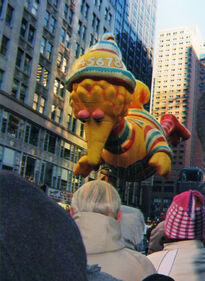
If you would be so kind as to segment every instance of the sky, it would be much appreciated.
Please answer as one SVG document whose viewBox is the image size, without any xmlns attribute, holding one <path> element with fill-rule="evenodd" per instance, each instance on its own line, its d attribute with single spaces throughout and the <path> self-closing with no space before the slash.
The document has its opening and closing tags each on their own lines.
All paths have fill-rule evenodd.
<svg viewBox="0 0 205 281">
<path fill-rule="evenodd" d="M 156 37 L 158 37 L 159 30 L 186 26 L 190 27 L 191 26 L 197 25 L 201 33 L 203 39 L 205 42 L 205 0 L 158 0 L 158 3 L 156 19 Z"/>
</svg>

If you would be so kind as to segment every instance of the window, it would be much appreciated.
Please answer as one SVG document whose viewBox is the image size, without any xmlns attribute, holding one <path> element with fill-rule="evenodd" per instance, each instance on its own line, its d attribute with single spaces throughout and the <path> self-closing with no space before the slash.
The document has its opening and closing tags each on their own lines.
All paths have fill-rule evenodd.
<svg viewBox="0 0 205 281">
<path fill-rule="evenodd" d="M 54 94 L 56 94 L 56 95 L 61 97 L 64 98 L 64 91 L 65 93 L 64 83 L 62 83 L 59 79 L 55 79 L 54 86 Z"/>
<path fill-rule="evenodd" d="M 96 19 L 96 24 L 95 29 L 97 33 L 99 30 L 100 21 L 97 17 Z"/>
<path fill-rule="evenodd" d="M 1 43 L 0 52 L 3 56 L 6 56 L 8 50 L 9 38 L 8 38 L 4 35 L 3 35 Z"/>
<path fill-rule="evenodd" d="M 73 18 L 73 14 L 74 14 L 72 10 L 70 10 L 69 16 L 68 20 L 70 24 L 72 24 Z"/>
<path fill-rule="evenodd" d="M 5 3 L 5 0 L 1 0 L 0 3 L 0 18 L 2 15 L 3 7 Z"/>
<path fill-rule="evenodd" d="M 63 28 L 61 30 L 61 35 L 60 39 L 61 41 L 65 46 L 67 49 L 69 46 L 70 40 L 70 36 L 67 31 Z"/>
<path fill-rule="evenodd" d="M 55 19 L 52 15 L 50 19 L 49 31 L 53 33 L 55 32 L 56 19 L 55 21 Z"/>
<path fill-rule="evenodd" d="M 23 18 L 21 25 L 21 29 L 20 32 L 21 36 L 25 38 L 27 41 L 28 39 L 28 42 L 32 44 L 34 40 L 35 30 L 35 29 L 32 25 L 28 24 L 27 20 Z"/>
<path fill-rule="evenodd" d="M 71 129 L 72 117 L 72 116 L 73 115 L 69 113 L 68 115 L 67 128 L 70 132 Z"/>
<path fill-rule="evenodd" d="M 56 112 L 56 116 L 55 120 L 57 123 L 61 123 L 62 119 L 62 112 L 63 114 L 62 110 L 63 109 L 61 109 L 58 107 L 57 106 Z"/>
<path fill-rule="evenodd" d="M 112 21 L 112 14 L 110 12 L 108 15 L 108 21 L 110 25 Z"/>
<path fill-rule="evenodd" d="M 99 11 L 101 8 L 102 0 L 95 0 L 95 4 L 97 7 Z"/>
<path fill-rule="evenodd" d="M 64 8 L 64 18 L 67 19 L 68 15 L 68 11 L 69 9 L 67 3 L 65 3 Z"/>
<path fill-rule="evenodd" d="M 26 32 L 28 24 L 27 20 L 26 20 L 23 18 L 22 20 L 20 33 L 21 35 L 21 36 L 25 37 Z"/>
<path fill-rule="evenodd" d="M 32 44 L 34 40 L 35 30 L 35 28 L 31 25 L 29 25 L 28 36 L 28 42 Z"/>
<path fill-rule="evenodd" d="M 12 96 L 17 99 L 18 99 L 24 103 L 25 103 L 27 94 L 27 90 L 28 90 L 27 86 L 23 84 L 23 83 L 16 79 L 13 80 L 12 91 Z"/>
<path fill-rule="evenodd" d="M 49 71 L 43 66 L 39 64 L 38 66 L 37 73 L 36 81 L 43 85 L 45 87 L 49 86 L 48 85 L 49 77 Z"/>
<path fill-rule="evenodd" d="M 8 125 L 7 132 L 10 136 L 17 137 L 18 137 L 18 128 L 19 122 L 20 120 L 15 116 L 11 114 L 9 116 Z"/>
<path fill-rule="evenodd" d="M 92 26 L 97 33 L 99 29 L 100 21 L 98 17 L 97 17 L 95 13 L 93 13 L 92 22 Z"/>
<path fill-rule="evenodd" d="M 17 66 L 23 70 L 26 74 L 30 75 L 31 66 L 32 58 L 28 55 L 24 53 L 21 49 L 18 49 L 16 61 L 16 66 Z"/>
<path fill-rule="evenodd" d="M 82 56 L 85 52 L 84 48 L 80 48 L 79 55 L 80 56 Z"/>
<path fill-rule="evenodd" d="M 30 56 L 26 54 L 25 56 L 23 69 L 24 73 L 25 73 L 29 75 L 30 74 L 31 66 L 32 58 Z"/>
<path fill-rule="evenodd" d="M 94 35 L 92 34 L 90 34 L 90 41 L 89 45 L 92 46 L 94 42 Z"/>
<path fill-rule="evenodd" d="M 33 105 L 33 109 L 41 113 L 42 114 L 44 114 L 45 113 L 46 99 L 42 96 L 36 93 L 34 94 Z"/>
<path fill-rule="evenodd" d="M 92 27 L 96 26 L 95 25 L 96 17 L 95 13 L 93 13 L 92 22 Z"/>
<path fill-rule="evenodd" d="M 81 1 L 81 10 L 80 8 L 81 14 L 83 12 L 85 3 L 84 1 Z"/>
<path fill-rule="evenodd" d="M 42 37 L 41 41 L 41 45 L 40 50 L 41 54 L 42 54 L 49 60 L 51 59 L 53 46 L 52 45 L 48 40 L 43 37 Z"/>
<path fill-rule="evenodd" d="M 86 1 L 81 1 L 81 12 L 84 16 L 86 19 L 88 17 L 89 7 L 90 6 L 86 3 L 84 2 Z"/>
<path fill-rule="evenodd" d="M 24 138 L 24 142 L 27 143 L 31 144 L 35 146 L 38 146 L 39 142 L 39 135 L 40 129 L 36 126 L 32 124 L 26 124 L 25 134 Z"/>
<path fill-rule="evenodd" d="M 50 14 L 47 10 L 45 13 L 44 20 L 44 26 L 48 28 L 49 28 L 49 22 Z"/>
<path fill-rule="evenodd" d="M 58 0 L 50 0 L 50 1 L 52 4 L 53 5 L 57 8 L 58 6 Z"/>
<path fill-rule="evenodd" d="M 77 120 L 74 116 L 72 122 L 71 131 L 74 133 L 76 133 L 77 124 Z"/>
<path fill-rule="evenodd" d="M 57 138 L 56 136 L 50 133 L 46 132 L 44 143 L 44 150 L 52 153 L 55 153 L 56 144 Z"/>
<path fill-rule="evenodd" d="M 31 13 L 35 16 L 37 16 L 39 4 L 39 0 L 33 0 L 32 2 L 31 9 Z"/>
<path fill-rule="evenodd" d="M 0 69 L 0 89 L 2 89 L 3 83 L 4 71 Z"/>
<path fill-rule="evenodd" d="M 106 27 L 103 27 L 103 32 L 105 33 L 109 32 L 108 31 Z"/>
<path fill-rule="evenodd" d="M 78 33 L 80 36 L 81 33 L 82 23 L 79 19 L 78 26 Z"/>
<path fill-rule="evenodd" d="M 10 27 L 12 23 L 14 10 L 12 6 L 8 4 L 7 8 L 5 21 L 7 25 L 8 24 Z"/>
<path fill-rule="evenodd" d="M 18 49 L 16 61 L 16 65 L 21 68 L 22 65 L 24 52 L 20 49 Z"/>
<path fill-rule="evenodd" d="M 77 41 L 75 47 L 75 57 L 78 58 L 80 53 L 80 45 Z"/>
<path fill-rule="evenodd" d="M 62 119 L 62 109 L 61 109 L 55 105 L 54 104 L 52 105 L 51 118 L 52 120 L 58 122 L 56 123 L 61 123 Z"/>
<path fill-rule="evenodd" d="M 60 68 L 61 68 L 61 66 L 63 58 L 63 54 L 60 52 L 58 53 L 57 62 L 57 67 Z"/>
<path fill-rule="evenodd" d="M 52 33 L 54 33 L 55 32 L 56 20 L 48 11 L 45 12 L 44 21 L 44 26 Z"/>
<path fill-rule="evenodd" d="M 84 124 L 82 122 L 80 125 L 80 136 L 83 137 L 84 133 Z"/>
<path fill-rule="evenodd" d="M 60 69 L 65 73 L 66 73 L 68 69 L 69 63 L 68 59 L 65 57 L 63 57 L 62 63 Z"/>
<path fill-rule="evenodd" d="M 67 142 L 65 142 L 61 147 L 61 155 L 60 153 L 61 157 L 62 157 L 68 160 L 70 160 L 71 150 L 71 144 Z"/>
<path fill-rule="evenodd" d="M 9 112 L 4 111 L 2 119 L 2 125 L 1 129 L 2 133 L 6 133 L 10 136 L 12 137 L 19 138 L 22 136 L 22 130 L 21 128 L 22 122 L 19 118 L 12 114 L 7 113 Z"/>
<path fill-rule="evenodd" d="M 67 126 L 68 130 L 74 133 L 76 133 L 77 123 L 77 119 L 76 118 L 71 115 L 73 114 L 68 114 L 68 119 Z"/>
<path fill-rule="evenodd" d="M 88 16 L 89 9 L 89 5 L 86 3 L 84 11 L 84 17 L 87 18 Z"/>
</svg>

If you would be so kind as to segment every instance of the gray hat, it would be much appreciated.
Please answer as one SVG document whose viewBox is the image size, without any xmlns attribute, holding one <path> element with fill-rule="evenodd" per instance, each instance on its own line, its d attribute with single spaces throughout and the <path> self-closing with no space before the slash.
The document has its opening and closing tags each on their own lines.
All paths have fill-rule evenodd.
<svg viewBox="0 0 205 281">
<path fill-rule="evenodd" d="M 87 281 L 86 256 L 85 249 L 77 226 L 71 216 L 64 209 L 48 198 L 42 190 L 34 184 L 27 181 L 18 175 L 7 171 L 0 170 L 0 264 L 0 280 L 25 281 L 61 281 L 66 280 Z"/>
</svg>

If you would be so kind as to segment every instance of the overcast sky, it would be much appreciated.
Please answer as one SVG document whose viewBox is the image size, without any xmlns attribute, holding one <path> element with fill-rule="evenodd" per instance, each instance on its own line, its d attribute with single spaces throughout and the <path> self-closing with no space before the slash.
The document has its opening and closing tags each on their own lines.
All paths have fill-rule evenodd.
<svg viewBox="0 0 205 281">
<path fill-rule="evenodd" d="M 175 28 L 185 26 L 190 26 L 197 25 L 201 33 L 203 39 L 205 42 L 205 0 L 158 0 L 156 27 L 156 38 L 157 38 L 159 30 L 171 28 Z"/>
</svg>

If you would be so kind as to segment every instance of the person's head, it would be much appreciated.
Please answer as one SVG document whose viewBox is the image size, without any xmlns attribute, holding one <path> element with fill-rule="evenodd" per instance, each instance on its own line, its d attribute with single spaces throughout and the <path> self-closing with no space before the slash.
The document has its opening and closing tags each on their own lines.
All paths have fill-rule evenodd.
<svg viewBox="0 0 205 281">
<path fill-rule="evenodd" d="M 190 190 L 181 193 L 175 196 L 170 206 L 167 211 L 166 215 L 164 228 L 165 234 L 168 238 L 173 239 L 181 240 L 192 239 L 203 240 L 205 237 L 205 213 L 204 200 L 203 195 L 198 191 L 194 190 Z"/>
<path fill-rule="evenodd" d="M 122 218 L 120 222 L 122 237 L 123 242 L 127 248 L 130 248 L 136 250 L 141 250 L 141 243 L 143 239 L 145 227 L 144 216 L 140 209 L 128 206 L 123 205 L 122 204 L 121 209 L 123 213 Z"/>
<path fill-rule="evenodd" d="M 174 281 L 174 279 L 169 276 L 162 274 L 155 273 L 155 274 L 150 275 L 148 276 L 144 279 L 141 281 Z"/>
<path fill-rule="evenodd" d="M 1 228 L 0 235 L 1 253 L 0 280 L 25 281 L 31 280 L 35 281 L 40 280 L 58 281 L 63 280 L 87 281 L 86 260 L 86 254 L 84 245 L 78 228 L 72 217 L 64 210 L 42 192 L 38 186 L 24 179 L 20 176 L 10 171 L 0 170 L 0 222 Z"/>
<path fill-rule="evenodd" d="M 121 207 L 121 200 L 119 195 L 115 188 L 110 184 L 104 181 L 98 180 L 94 180 L 88 182 L 84 184 L 73 194 L 70 212 L 73 215 L 79 212 L 93 212 L 102 214 L 108 216 L 112 217 L 119 220 L 121 216 L 120 205 Z"/>
</svg>

